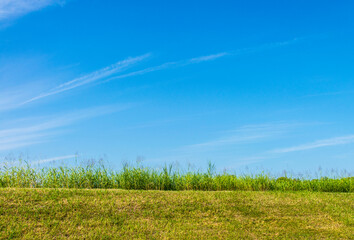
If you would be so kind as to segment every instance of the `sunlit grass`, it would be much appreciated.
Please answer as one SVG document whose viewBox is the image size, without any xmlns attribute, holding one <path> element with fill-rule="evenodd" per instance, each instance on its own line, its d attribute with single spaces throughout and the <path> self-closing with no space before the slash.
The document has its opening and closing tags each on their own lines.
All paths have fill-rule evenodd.
<svg viewBox="0 0 354 240">
<path fill-rule="evenodd" d="M 331 193 L 302 191 L 292 192 L 266 191 L 166 191 L 116 190 L 94 189 L 58 189 L 0 188 L 0 239 L 353 239 L 354 222 L 353 213 L 354 193 Z"/>
<path fill-rule="evenodd" d="M 344 176 L 340 177 L 296 178 L 284 176 L 274 177 L 268 174 L 248 175 L 238 175 L 225 172 L 219 173 L 215 171 L 215 167 L 211 162 L 205 171 L 182 171 L 169 165 L 159 169 L 125 164 L 121 170 L 115 171 L 102 165 L 90 164 L 72 167 L 33 167 L 29 165 L 5 166 L 0 169 L 0 239 L 181 239 L 351 239 L 353 228 L 353 177 Z"/>
<path fill-rule="evenodd" d="M 328 192 L 353 192 L 354 189 L 353 184 L 354 177 L 338 177 L 334 178 L 322 177 L 315 179 L 280 177 L 273 177 L 268 174 L 248 175 L 240 175 L 225 173 L 216 173 L 214 165 L 210 163 L 206 172 L 197 171 L 188 171 L 182 172 L 177 169 L 173 169 L 172 165 L 166 166 L 161 170 L 139 166 L 130 166 L 126 164 L 121 170 L 115 171 L 108 169 L 101 165 L 97 166 L 92 165 L 72 167 L 57 167 L 33 168 L 28 165 L 22 166 L 3 167 L 0 171 L 0 187 L 4 188 L 8 187 L 27 188 L 86 188 L 90 189 L 99 188 L 105 189 L 150 190 L 178 190 L 228 191 L 244 190 L 251 191 L 305 191 Z"/>
</svg>

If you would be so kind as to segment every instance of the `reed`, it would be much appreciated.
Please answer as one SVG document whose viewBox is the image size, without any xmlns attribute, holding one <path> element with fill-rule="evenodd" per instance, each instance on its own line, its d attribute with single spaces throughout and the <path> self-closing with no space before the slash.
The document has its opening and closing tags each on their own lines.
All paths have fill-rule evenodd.
<svg viewBox="0 0 354 240">
<path fill-rule="evenodd" d="M 353 192 L 354 188 L 354 177 L 322 177 L 315 179 L 280 177 L 273 177 L 267 174 L 249 175 L 240 175 L 225 173 L 215 173 L 215 165 L 210 163 L 206 172 L 197 171 L 188 171 L 182 172 L 177 169 L 173 169 L 172 165 L 166 166 L 159 170 L 147 167 L 124 165 L 122 169 L 118 171 L 114 171 L 103 166 L 96 166 L 92 165 L 72 167 L 58 167 L 34 168 L 29 166 L 5 167 L 0 170 L 0 187 L 5 188 L 61 188 L 94 189 L 159 190 L 170 190 L 175 191 L 190 190 L 213 191 L 301 191 L 328 192 Z"/>
</svg>

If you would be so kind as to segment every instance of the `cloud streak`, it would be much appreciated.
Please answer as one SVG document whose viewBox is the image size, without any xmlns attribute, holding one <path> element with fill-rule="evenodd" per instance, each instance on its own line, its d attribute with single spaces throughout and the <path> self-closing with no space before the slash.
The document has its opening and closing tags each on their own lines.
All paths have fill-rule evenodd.
<svg viewBox="0 0 354 240">
<path fill-rule="evenodd" d="M 354 142 L 354 135 L 350 135 L 346 136 L 336 137 L 328 139 L 320 140 L 310 143 L 296 146 L 287 148 L 277 149 L 274 150 L 269 153 L 288 153 L 293 152 L 302 151 L 319 148 L 332 146 L 341 145 L 352 143 Z"/>
<path fill-rule="evenodd" d="M 103 83 L 114 80 L 141 75 L 151 72 L 157 71 L 170 68 L 177 67 L 209 61 L 225 56 L 228 53 L 220 53 L 179 61 L 173 62 L 169 62 L 156 66 L 113 77 L 110 77 L 120 72 L 126 71 L 130 67 L 137 63 L 142 61 L 150 56 L 152 54 L 147 54 L 140 56 L 123 60 L 109 66 L 88 74 L 74 79 L 59 85 L 49 90 L 27 100 L 18 105 L 20 106 L 42 99 L 54 95 L 58 94 L 92 83 L 96 82 Z"/>
<path fill-rule="evenodd" d="M 51 5 L 63 5 L 65 1 L 61 0 L 1 0 L 0 3 L 0 22 L 3 21 L 16 18 L 22 16 L 31 12 L 40 10 Z"/>
<path fill-rule="evenodd" d="M 91 73 L 74 79 L 59 85 L 56 87 L 35 97 L 23 102 L 22 105 L 47 97 L 67 91 L 84 85 L 98 81 L 105 78 L 122 71 L 135 64 L 141 61 L 150 56 L 150 54 L 146 54 L 141 56 L 133 58 L 128 58 L 122 61 L 120 61 L 107 67 L 101 69 Z"/>
<path fill-rule="evenodd" d="M 0 130 L 0 151 L 3 151 L 15 149 L 44 142 L 48 140 L 47 138 L 57 134 L 60 129 L 85 119 L 87 119 L 123 110 L 132 106 L 128 105 L 116 106 L 112 105 L 113 106 L 105 106 L 85 109 L 70 113 L 59 116 L 54 116 L 47 118 L 47 120 L 37 123 L 28 124 L 24 126 L 20 127 L 4 129 Z"/>
<path fill-rule="evenodd" d="M 230 52 L 224 52 L 202 56 L 179 61 L 167 62 L 159 65 L 128 73 L 117 75 L 119 73 L 125 71 L 130 67 L 139 62 L 149 57 L 151 54 L 147 54 L 140 56 L 123 60 L 104 68 L 69 81 L 59 85 L 53 88 L 27 100 L 17 106 L 21 106 L 47 97 L 65 92 L 94 82 L 99 83 L 104 83 L 115 80 L 141 75 L 166 69 L 181 67 L 193 64 L 197 64 L 218 59 L 227 56 L 231 56 L 254 52 L 283 46 L 295 43 L 301 39 L 297 38 L 289 41 L 272 43 L 251 48 L 245 48 Z"/>
<path fill-rule="evenodd" d="M 129 73 L 113 77 L 110 78 L 102 82 L 108 82 L 113 80 L 142 75 L 152 72 L 158 71 L 166 69 L 181 67 L 193 64 L 214 60 L 225 56 L 229 54 L 227 52 L 223 52 L 223 53 L 214 54 L 205 56 L 202 56 L 185 60 L 171 62 L 167 62 L 157 66 L 147 68 Z"/>
<path fill-rule="evenodd" d="M 34 165 L 41 164 L 50 162 L 54 162 L 62 160 L 74 159 L 78 157 L 76 154 L 74 155 L 69 155 L 56 157 L 44 159 L 32 162 L 30 163 L 32 164 L 36 164 Z"/>
<path fill-rule="evenodd" d="M 229 136 L 223 137 L 217 139 L 196 144 L 189 145 L 183 148 L 189 149 L 200 150 L 204 149 L 207 150 L 211 150 L 218 147 L 222 147 L 230 145 L 242 144 L 249 143 L 257 142 L 262 140 L 272 138 L 281 135 L 289 130 L 303 124 L 297 123 L 268 123 L 266 124 L 245 125 L 235 130 L 228 131 Z"/>
<path fill-rule="evenodd" d="M 247 48 L 240 49 L 235 51 L 225 52 L 203 56 L 193 58 L 185 60 L 172 62 L 168 62 L 157 66 L 151 67 L 141 70 L 121 75 L 110 78 L 104 81 L 105 82 L 111 81 L 117 79 L 121 79 L 129 77 L 141 75 L 170 68 L 183 67 L 191 64 L 195 64 L 203 62 L 215 60 L 227 56 L 233 56 L 250 53 L 271 49 L 288 45 L 294 44 L 303 39 L 304 38 L 295 38 L 289 41 L 270 43 L 272 44 L 267 44 L 255 47 Z"/>
<path fill-rule="evenodd" d="M 199 149 L 203 148 L 210 149 L 210 147 L 220 147 L 228 145 L 240 144 L 253 142 L 264 138 L 268 135 L 259 134 L 261 135 L 237 136 L 239 135 L 228 137 L 222 138 L 215 140 L 210 141 L 197 144 L 195 144 L 187 146 L 187 148 L 192 149 Z"/>
</svg>

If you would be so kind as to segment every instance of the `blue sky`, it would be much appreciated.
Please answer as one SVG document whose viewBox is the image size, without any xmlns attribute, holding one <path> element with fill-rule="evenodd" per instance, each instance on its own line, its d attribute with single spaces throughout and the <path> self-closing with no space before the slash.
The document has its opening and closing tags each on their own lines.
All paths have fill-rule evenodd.
<svg viewBox="0 0 354 240">
<path fill-rule="evenodd" d="M 220 169 L 235 171 L 246 169 L 279 172 L 283 170 L 298 172 L 315 171 L 319 168 L 350 172 L 354 171 L 354 44 L 354 2 L 348 1 L 159 1 L 1 0 L 0 5 L 0 161 L 21 157 L 33 164 L 74 164 L 76 155 L 81 160 L 104 158 L 112 167 L 120 167 L 122 162 L 143 159 L 143 164 L 156 167 L 169 163 L 202 168 L 211 160 Z"/>
</svg>

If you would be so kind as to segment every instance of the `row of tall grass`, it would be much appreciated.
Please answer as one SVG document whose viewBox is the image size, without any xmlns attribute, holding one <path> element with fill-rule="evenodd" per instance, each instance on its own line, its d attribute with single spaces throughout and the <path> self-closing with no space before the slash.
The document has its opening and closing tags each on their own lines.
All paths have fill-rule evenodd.
<svg viewBox="0 0 354 240">
<path fill-rule="evenodd" d="M 235 174 L 223 173 L 216 173 L 214 164 L 209 164 L 208 170 L 204 172 L 198 171 L 189 171 L 183 172 L 173 169 L 172 166 L 166 166 L 161 170 L 138 166 L 134 166 L 124 165 L 123 170 L 115 171 L 108 169 L 103 166 L 94 166 L 62 167 L 32 168 L 29 166 L 16 166 L 0 169 L 0 187 L 4 188 L 8 187 L 23 188 L 85 188 L 92 189 L 96 188 L 109 189 L 150 190 L 178 190 L 229 191 L 245 190 L 250 191 L 301 191 L 336 192 L 353 192 L 354 188 L 354 177 L 341 177 L 333 178 L 323 177 L 316 179 L 304 179 L 284 177 L 280 177 L 276 178 L 266 174 L 250 175 L 243 175 L 239 176 Z"/>
</svg>

